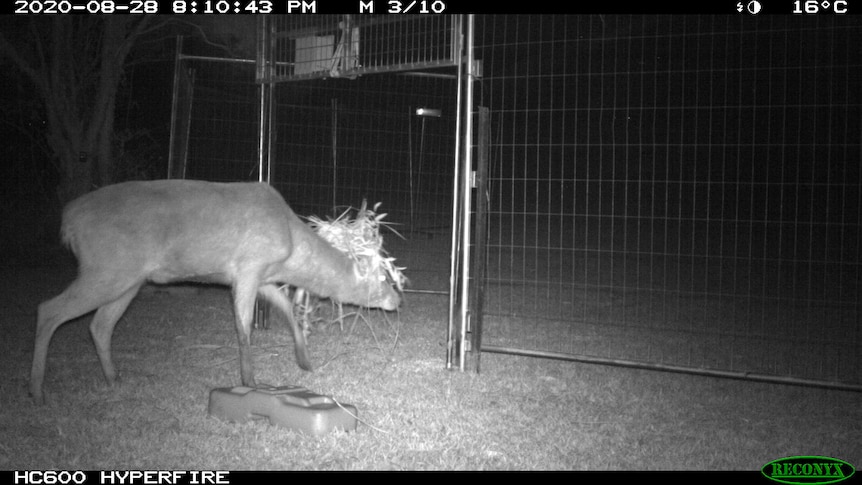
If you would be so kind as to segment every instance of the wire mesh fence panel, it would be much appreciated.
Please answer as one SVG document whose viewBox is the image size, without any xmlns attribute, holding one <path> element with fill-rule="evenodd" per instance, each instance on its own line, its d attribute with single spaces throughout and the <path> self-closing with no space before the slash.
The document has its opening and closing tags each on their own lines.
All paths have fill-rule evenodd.
<svg viewBox="0 0 862 485">
<path fill-rule="evenodd" d="M 225 182 L 258 180 L 259 100 L 258 89 L 254 82 L 254 64 L 225 59 L 221 60 L 187 58 L 182 60 L 181 69 L 193 73 L 191 85 L 180 94 L 192 98 L 179 100 L 177 104 L 188 107 L 178 114 L 188 116 L 188 120 L 175 120 L 176 125 L 183 126 L 186 132 L 175 135 L 174 150 L 181 153 L 183 148 L 178 145 L 186 144 L 185 178 Z M 181 159 L 174 166 L 183 166 Z"/>
<path fill-rule="evenodd" d="M 862 49 L 862 21 L 857 18 L 804 18 L 785 16 L 603 16 L 481 16 L 476 19 L 476 56 L 483 64 L 483 78 L 477 82 L 477 105 L 490 108 L 488 233 L 482 347 L 588 356 L 672 366 L 862 384 L 862 175 Z"/>
<path fill-rule="evenodd" d="M 446 291 L 448 280 L 446 265 L 450 243 L 451 194 L 454 161 L 457 87 L 453 58 L 457 28 L 456 18 L 449 16 L 389 16 L 319 15 L 274 17 L 263 24 L 268 66 L 264 78 L 277 82 L 272 185 L 280 189 L 301 214 L 335 217 L 349 207 L 358 207 L 365 199 L 371 205 L 381 202 L 378 212 L 386 213 L 392 228 L 404 238 L 389 233 L 385 247 L 406 267 L 414 290 Z"/>
<path fill-rule="evenodd" d="M 386 247 L 408 271 L 414 289 L 445 291 L 448 277 L 446 263 L 449 249 L 455 120 L 455 84 L 453 79 L 392 74 L 361 77 L 354 80 L 329 79 L 324 83 L 314 81 L 279 85 L 277 108 L 276 156 L 273 160 L 273 185 L 280 189 L 299 213 L 335 217 L 349 207 L 358 208 L 365 198 L 370 205 L 381 202 L 380 211 L 404 239 L 392 233 L 386 235 Z M 441 114 L 437 117 L 416 116 L 418 107 L 434 108 Z"/>
<path fill-rule="evenodd" d="M 442 292 L 447 290 L 452 188 L 455 142 L 457 76 L 451 60 L 453 21 L 449 16 L 434 20 L 408 16 L 393 20 L 353 21 L 347 15 L 275 17 L 262 24 L 268 35 L 257 37 L 267 52 L 258 52 L 258 61 L 220 58 L 201 46 L 190 46 L 182 58 L 183 88 L 177 92 L 177 116 L 187 116 L 188 120 L 175 120 L 173 153 L 178 160 L 171 165 L 186 177 L 218 181 L 259 180 L 260 149 L 268 153 L 270 181 L 298 214 L 335 217 L 349 207 L 358 208 L 365 199 L 371 207 L 378 202 L 395 232 L 386 235 L 386 248 L 407 271 L 412 289 Z M 261 81 L 272 82 L 271 130 L 263 135 L 261 124 Z M 247 57 L 256 57 L 246 41 L 236 48 Z M 275 66 L 267 76 L 260 77 L 261 64 Z M 355 55 L 360 62 L 349 65 L 344 56 Z"/>
</svg>

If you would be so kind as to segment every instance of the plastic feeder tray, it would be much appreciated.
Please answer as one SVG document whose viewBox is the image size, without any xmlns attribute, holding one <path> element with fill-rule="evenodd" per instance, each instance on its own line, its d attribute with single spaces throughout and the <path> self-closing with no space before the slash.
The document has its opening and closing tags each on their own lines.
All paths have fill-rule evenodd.
<svg viewBox="0 0 862 485">
<path fill-rule="evenodd" d="M 330 397 L 313 393 L 302 387 L 290 386 L 255 389 L 241 386 L 232 388 L 218 388 L 211 391 L 208 410 L 210 415 L 233 422 L 246 422 L 250 420 L 266 418 L 272 424 L 300 431 L 315 436 L 320 436 L 336 429 L 347 431 L 355 430 L 357 425 L 357 410 L 353 405 L 342 404 L 344 410 Z"/>
</svg>

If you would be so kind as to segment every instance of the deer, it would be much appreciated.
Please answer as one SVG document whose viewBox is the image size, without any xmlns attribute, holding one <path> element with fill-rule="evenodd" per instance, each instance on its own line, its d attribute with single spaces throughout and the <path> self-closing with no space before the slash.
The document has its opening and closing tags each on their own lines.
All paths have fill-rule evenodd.
<svg viewBox="0 0 862 485">
<path fill-rule="evenodd" d="M 220 183 L 192 180 L 130 181 L 100 188 L 68 203 L 63 211 L 60 237 L 78 259 L 78 276 L 60 295 L 39 304 L 29 392 L 37 404 L 45 404 L 43 387 L 49 343 L 58 326 L 95 310 L 89 329 L 107 384 L 114 385 L 119 377 L 110 355 L 113 329 L 143 285 L 188 282 L 212 283 L 230 286 L 239 348 L 240 375 L 243 386 L 256 387 L 253 358 L 250 346 L 255 300 L 260 297 L 286 316 L 294 338 L 296 364 L 307 372 L 313 369 L 307 350 L 306 334 L 295 319 L 292 304 L 281 287 L 286 284 L 334 301 L 390 311 L 397 310 L 401 302 L 401 292 L 383 272 L 371 269 L 330 245 L 295 214 L 278 191 L 268 184 L 251 182 Z"/>
</svg>

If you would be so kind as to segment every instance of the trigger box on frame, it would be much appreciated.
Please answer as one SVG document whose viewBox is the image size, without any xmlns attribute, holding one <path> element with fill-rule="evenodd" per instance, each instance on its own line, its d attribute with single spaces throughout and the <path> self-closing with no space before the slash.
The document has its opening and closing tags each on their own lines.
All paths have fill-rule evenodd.
<svg viewBox="0 0 862 485">
<path fill-rule="evenodd" d="M 271 424 L 297 430 L 313 436 L 321 436 L 334 430 L 353 431 L 357 426 L 357 409 L 352 405 L 336 403 L 333 398 L 313 393 L 304 387 L 296 386 L 287 386 L 256 389 L 239 385 L 238 387 L 213 389 L 210 394 L 208 411 L 210 415 L 229 421 L 241 423 L 256 419 L 267 419 Z"/>
</svg>

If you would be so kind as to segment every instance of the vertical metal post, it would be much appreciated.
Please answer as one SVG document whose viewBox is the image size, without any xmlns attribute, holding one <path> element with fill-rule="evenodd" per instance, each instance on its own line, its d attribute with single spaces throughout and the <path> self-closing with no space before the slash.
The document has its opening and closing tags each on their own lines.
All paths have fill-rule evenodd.
<svg viewBox="0 0 862 485">
<path fill-rule="evenodd" d="M 337 138 L 338 132 L 338 99 L 334 97 L 331 101 L 332 124 L 331 129 L 331 147 L 332 169 L 332 214 L 334 218 L 338 215 L 337 202 L 337 189 L 338 185 L 337 174 L 338 165 L 337 160 L 338 142 Z"/>
<path fill-rule="evenodd" d="M 258 45 L 256 61 L 256 75 L 259 85 L 259 139 L 257 152 L 258 158 L 258 182 L 271 183 L 271 175 L 270 158 L 272 147 L 273 104 L 272 64 L 271 59 L 273 53 L 270 44 L 271 35 L 269 29 L 271 24 L 262 15 L 258 25 Z M 254 328 L 268 328 L 269 308 L 267 303 L 258 298 L 255 303 L 254 322 Z"/>
<path fill-rule="evenodd" d="M 465 355 L 468 348 L 467 334 L 469 323 L 470 230 L 471 199 L 473 182 L 472 163 L 472 139 L 473 123 L 472 116 L 473 94 L 473 82 L 475 75 L 473 51 L 473 33 L 474 17 L 467 14 L 465 23 L 460 16 L 457 23 L 462 33 L 460 40 L 463 48 L 458 50 L 459 54 L 456 59 L 458 64 L 458 107 L 456 127 L 457 136 L 456 145 L 455 184 L 453 202 L 453 232 L 450 274 L 450 295 L 449 318 L 447 341 L 447 369 L 457 365 L 460 370 L 465 370 Z"/>
<path fill-rule="evenodd" d="M 461 371 L 465 370 L 465 360 L 468 347 L 467 335 L 470 324 L 469 304 L 470 252 L 471 230 L 471 201 L 474 176 L 472 159 L 473 123 L 473 83 L 476 76 L 473 51 L 474 15 L 468 15 L 464 40 L 464 46 L 465 56 L 463 60 L 466 70 L 464 96 L 464 141 L 462 145 L 463 159 L 462 196 L 463 200 L 462 215 L 463 224 L 461 249 L 463 253 L 462 271 L 461 276 L 460 321 L 461 326 L 460 331 L 459 367 Z"/>
<path fill-rule="evenodd" d="M 263 15 L 258 24 L 258 46 L 256 60 L 256 75 L 259 86 L 259 140 L 257 152 L 258 158 L 258 181 L 270 183 L 269 155 L 272 148 L 270 142 L 272 129 L 271 125 L 272 119 L 272 94 L 273 88 L 272 81 L 272 52 L 269 42 L 272 36 L 269 31 L 270 23 Z"/>
<path fill-rule="evenodd" d="M 182 36 L 177 36 L 177 40 L 174 69 L 173 91 L 172 104 L 172 110 L 170 132 L 171 134 L 169 142 L 169 156 L 167 174 L 167 178 L 173 178 L 174 167 L 176 163 L 175 156 L 176 132 L 175 134 L 178 106 L 178 98 L 179 88 L 180 70 L 182 65 L 180 55 L 182 49 L 183 41 Z"/>
<path fill-rule="evenodd" d="M 486 268 L 487 230 L 489 201 L 488 182 L 488 166 L 490 135 L 490 122 L 489 107 L 477 107 L 477 129 L 475 175 L 475 182 L 474 186 L 476 197 L 474 242 L 475 240 L 475 253 L 473 257 L 473 264 L 470 303 L 471 326 L 470 331 L 471 352 L 470 369 L 478 373 L 480 369 L 481 344 Z"/>
<path fill-rule="evenodd" d="M 458 307 L 459 287 L 460 280 L 458 274 L 461 262 L 460 237 L 462 225 L 460 192 L 461 178 L 461 153 L 462 137 L 461 128 L 464 115 L 464 108 L 462 104 L 462 94 L 464 89 L 463 78 L 464 67 L 462 59 L 464 32 L 463 16 L 459 15 L 454 17 L 453 26 L 453 48 L 452 57 L 457 66 L 457 82 L 455 139 L 452 214 L 452 229 L 449 288 L 449 301 L 447 335 L 447 351 L 446 366 L 451 369 L 455 365 L 460 365 L 456 361 L 458 343 L 456 338 L 458 325 L 456 308 Z"/>
<path fill-rule="evenodd" d="M 186 175 L 187 160 L 190 131 L 192 106 L 194 99 L 194 71 L 190 69 L 184 69 L 183 36 L 178 36 L 175 56 L 171 121 L 169 147 L 169 157 L 166 177 L 173 179 L 184 179 Z"/>
<path fill-rule="evenodd" d="M 414 175 L 413 152 L 413 143 L 412 124 L 413 108 L 410 106 L 410 114 L 407 119 L 408 139 L 408 146 L 409 184 L 409 208 L 410 214 L 409 218 L 410 224 L 410 231 L 411 235 L 415 231 L 414 214 Z M 456 165 L 457 163 L 457 157 L 456 159 Z"/>
</svg>

